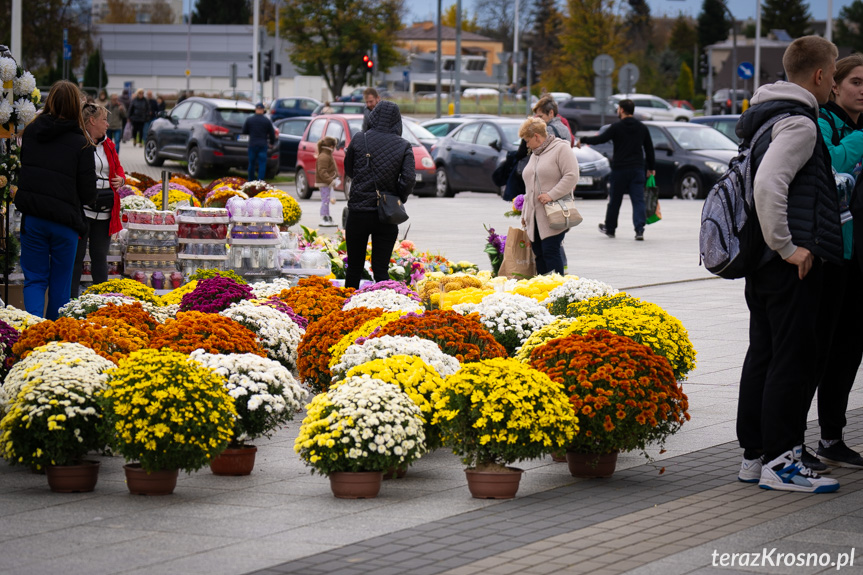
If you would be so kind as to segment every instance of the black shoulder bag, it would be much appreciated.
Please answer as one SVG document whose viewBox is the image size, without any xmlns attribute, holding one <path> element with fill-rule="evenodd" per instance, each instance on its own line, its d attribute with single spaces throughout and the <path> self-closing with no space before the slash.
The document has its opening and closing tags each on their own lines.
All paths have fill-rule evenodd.
<svg viewBox="0 0 863 575">
<path fill-rule="evenodd" d="M 363 132 L 366 143 L 367 150 L 366 152 L 367 164 L 372 173 L 373 181 L 378 200 L 377 203 L 377 209 L 379 220 L 384 223 L 398 225 L 408 220 L 409 217 L 400 199 L 393 195 L 380 191 L 376 181 L 376 178 L 369 151 L 367 138 Z"/>
</svg>

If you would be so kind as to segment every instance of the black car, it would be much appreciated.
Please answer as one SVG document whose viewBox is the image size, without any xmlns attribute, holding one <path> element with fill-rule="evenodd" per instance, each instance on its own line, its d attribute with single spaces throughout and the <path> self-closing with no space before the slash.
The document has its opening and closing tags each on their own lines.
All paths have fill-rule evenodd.
<svg viewBox="0 0 863 575">
<path fill-rule="evenodd" d="M 144 152 L 146 163 L 151 166 L 161 166 L 166 159 L 186 161 L 188 174 L 196 178 L 203 178 L 211 168 L 248 168 L 248 136 L 241 133 L 245 120 L 255 113 L 255 106 L 247 102 L 219 99 L 193 97 L 184 100 L 169 112 L 163 112 L 150 126 Z M 268 149 L 266 177 L 273 178 L 279 169 L 279 149 L 277 144 Z"/>
<path fill-rule="evenodd" d="M 695 117 L 690 121 L 693 123 L 705 125 L 709 126 L 719 131 L 737 143 L 741 143 L 742 139 L 738 137 L 735 130 L 741 114 L 728 115 L 716 115 Z"/>
<path fill-rule="evenodd" d="M 272 121 L 292 117 L 302 117 L 311 116 L 313 110 L 320 106 L 321 102 L 312 98 L 294 97 L 296 98 L 279 98 L 273 101 L 268 112 Z"/>
<path fill-rule="evenodd" d="M 276 121 L 275 126 L 279 131 L 280 171 L 288 170 L 293 171 L 296 167 L 297 153 L 298 147 L 306 128 L 313 118 L 309 117 L 296 117 Z"/>
<path fill-rule="evenodd" d="M 711 127 L 689 123 L 666 121 L 662 122 L 648 121 L 644 123 L 649 130 L 655 151 L 656 165 L 656 181 L 659 189 L 660 197 L 680 197 L 686 199 L 703 199 L 710 188 L 727 169 L 730 161 L 738 152 L 738 146 L 726 136 Z M 611 159 L 613 155 L 613 147 L 611 141 L 604 144 L 589 146 Z M 604 131 L 609 126 L 604 126 L 600 131 Z"/>
<path fill-rule="evenodd" d="M 439 118 L 421 122 L 421 126 L 430 132 L 435 136 L 440 138 L 449 134 L 458 127 L 467 122 L 482 118 L 493 118 L 497 116 L 482 114 L 460 114 L 456 115 L 446 116 Z"/>
<path fill-rule="evenodd" d="M 494 117 L 485 119 L 475 119 L 465 123 L 450 134 L 440 139 L 432 151 L 437 171 L 437 181 L 436 196 L 441 197 L 451 197 L 459 191 L 468 191 L 501 193 L 501 188 L 492 181 L 492 173 L 505 159 L 507 152 L 517 150 L 520 142 L 518 131 L 524 120 Z M 609 162 L 600 154 L 586 148 L 580 150 L 574 148 L 573 152 L 579 161 L 580 179 L 574 192 L 579 195 L 595 195 L 606 197 L 608 190 Z"/>
<path fill-rule="evenodd" d="M 616 107 L 612 102 L 607 103 L 603 119 L 599 104 L 594 97 L 574 97 L 558 103 L 558 114 L 568 120 L 572 133 L 584 130 L 597 130 L 605 123 L 611 123 L 617 119 Z"/>
</svg>

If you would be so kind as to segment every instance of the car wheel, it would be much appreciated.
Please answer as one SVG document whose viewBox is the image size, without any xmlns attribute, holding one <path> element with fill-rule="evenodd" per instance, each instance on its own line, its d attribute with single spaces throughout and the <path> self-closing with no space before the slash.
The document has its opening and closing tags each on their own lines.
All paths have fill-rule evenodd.
<svg viewBox="0 0 863 575">
<path fill-rule="evenodd" d="M 698 173 L 694 171 L 687 171 L 680 176 L 677 182 L 676 191 L 676 195 L 682 199 L 693 200 L 702 198 L 702 184 L 701 179 Z"/>
<path fill-rule="evenodd" d="M 689 120 L 686 116 L 682 116 L 674 119 L 677 122 L 688 122 Z"/>
<path fill-rule="evenodd" d="M 436 191 L 435 196 L 441 198 L 455 196 L 448 182 L 448 177 L 445 169 L 443 166 L 439 166 L 436 171 Z"/>
<path fill-rule="evenodd" d="M 145 157 L 145 161 L 149 166 L 158 167 L 163 165 L 165 159 L 159 158 L 157 145 L 155 139 L 149 138 L 145 144 L 145 149 L 144 153 Z"/>
<path fill-rule="evenodd" d="M 197 147 L 194 146 L 189 149 L 187 156 L 187 170 L 190 176 L 197 179 L 202 179 L 206 175 L 206 171 L 201 160 L 199 151 Z"/>
<path fill-rule="evenodd" d="M 279 167 L 278 165 L 270 169 L 269 167 L 268 167 L 265 172 L 265 177 L 267 180 L 271 180 L 276 177 L 276 176 L 279 172 Z"/>
<path fill-rule="evenodd" d="M 308 183 L 304 170 L 298 167 L 295 177 L 295 182 L 297 195 L 302 199 L 308 199 L 312 196 L 312 191 Z"/>
</svg>

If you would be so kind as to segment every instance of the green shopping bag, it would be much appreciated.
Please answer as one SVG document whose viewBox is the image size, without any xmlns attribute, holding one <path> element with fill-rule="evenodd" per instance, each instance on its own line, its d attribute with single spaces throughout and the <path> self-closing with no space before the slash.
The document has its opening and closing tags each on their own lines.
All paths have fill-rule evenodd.
<svg viewBox="0 0 863 575">
<path fill-rule="evenodd" d="M 655 177 L 652 175 L 647 177 L 645 189 L 646 224 L 652 224 L 662 219 L 659 202 L 659 192 L 655 181 Z"/>
</svg>

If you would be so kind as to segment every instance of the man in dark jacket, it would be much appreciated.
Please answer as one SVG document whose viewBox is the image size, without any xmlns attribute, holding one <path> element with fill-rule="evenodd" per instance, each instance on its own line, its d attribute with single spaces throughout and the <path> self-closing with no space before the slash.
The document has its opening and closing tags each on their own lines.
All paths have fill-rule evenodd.
<svg viewBox="0 0 863 575">
<path fill-rule="evenodd" d="M 243 125 L 242 134 L 248 135 L 248 156 L 249 160 L 248 171 L 248 181 L 259 180 L 264 180 L 266 176 L 266 168 L 268 145 L 275 145 L 276 138 L 273 124 L 265 114 L 266 109 L 263 103 L 257 103 L 255 109 L 255 114 L 247 118 Z"/>
<path fill-rule="evenodd" d="M 624 99 L 619 102 L 617 111 L 620 121 L 613 124 L 600 135 L 580 138 L 579 144 L 599 144 L 611 140 L 613 144 L 613 154 L 610 195 L 604 223 L 599 223 L 599 231 L 614 239 L 623 195 L 629 193 L 633 211 L 632 219 L 635 231 L 635 239 L 640 241 L 644 239 L 644 229 L 646 221 L 646 209 L 644 199 L 644 192 L 646 176 L 655 175 L 655 158 L 653 145 L 649 132 L 642 122 L 634 118 L 634 104 L 632 100 Z"/>
<path fill-rule="evenodd" d="M 402 130 L 401 114 L 397 105 L 388 101 L 380 101 L 369 115 L 369 130 L 354 135 L 346 152 L 344 163 L 346 176 L 351 179 L 346 235 L 347 264 L 345 286 L 358 288 L 362 274 L 368 240 L 372 238 L 372 270 L 375 281 L 384 281 L 388 279 L 388 264 L 398 233 L 398 226 L 380 221 L 377 214 L 378 192 L 395 196 L 405 203 L 415 184 L 415 160 L 411 144 L 401 136 Z"/>
<path fill-rule="evenodd" d="M 369 118 L 370 114 L 381 100 L 379 94 L 375 88 L 369 87 L 364 90 L 363 95 L 366 106 L 363 110 L 364 117 L 362 127 L 362 131 L 369 129 Z"/>
<path fill-rule="evenodd" d="M 763 489 L 816 493 L 834 492 L 840 487 L 838 481 L 820 476 L 805 459 L 803 441 L 808 406 L 805 390 L 817 380 L 817 325 L 819 301 L 822 296 L 823 260 L 841 263 L 843 252 L 837 193 L 828 152 L 820 134 L 817 120 L 819 103 L 826 103 L 832 88 L 837 48 L 821 37 L 807 36 L 793 41 L 782 58 L 788 81 L 764 85 L 753 95 L 751 108 L 740 118 L 736 133 L 747 141 L 771 116 L 781 116 L 770 130 L 770 138 L 761 138 L 752 150 L 753 163 L 757 166 L 753 180 L 753 198 L 761 234 L 773 257 L 765 265 L 746 277 L 745 296 L 750 313 L 749 346 L 742 369 L 738 400 L 737 435 L 744 452 L 738 478 L 741 482 L 758 483 Z"/>
</svg>

